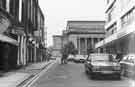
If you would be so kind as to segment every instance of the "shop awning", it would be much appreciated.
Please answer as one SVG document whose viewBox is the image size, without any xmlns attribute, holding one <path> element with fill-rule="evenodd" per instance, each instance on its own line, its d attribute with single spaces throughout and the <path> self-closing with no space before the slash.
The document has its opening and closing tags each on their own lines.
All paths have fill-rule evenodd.
<svg viewBox="0 0 135 87">
<path fill-rule="evenodd" d="M 113 41 L 115 41 L 127 35 L 133 33 L 131 32 L 135 32 L 135 28 L 134 30 L 135 25 L 132 23 L 132 24 L 126 27 L 114 34 L 110 36 L 99 42 L 95 45 L 95 48 L 98 48 L 103 46 Z"/>
<path fill-rule="evenodd" d="M 1 34 L 0 35 L 0 41 L 10 43 L 10 44 L 18 46 L 19 44 L 17 41 L 17 40 L 11 38 L 5 35 Z"/>
</svg>

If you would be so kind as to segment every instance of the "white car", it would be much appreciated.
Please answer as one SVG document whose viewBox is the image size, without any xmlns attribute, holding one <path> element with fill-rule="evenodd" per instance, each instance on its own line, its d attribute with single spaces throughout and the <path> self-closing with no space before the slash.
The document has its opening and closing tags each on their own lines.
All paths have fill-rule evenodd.
<svg viewBox="0 0 135 87">
<path fill-rule="evenodd" d="M 135 54 L 127 54 L 129 55 L 125 55 L 121 61 L 120 60 L 121 68 L 121 74 L 124 76 L 135 76 Z"/>
<path fill-rule="evenodd" d="M 119 62 L 115 61 L 112 55 L 110 57 L 110 54 L 103 54 L 99 53 L 101 54 L 97 54 L 93 53 L 95 54 L 91 54 L 87 59 L 85 63 L 85 69 L 86 73 L 89 73 L 93 79 L 95 77 L 99 74 L 107 74 L 105 75 L 109 74 L 110 76 L 113 75 L 117 76 L 118 80 L 119 79 L 121 78 L 120 74 L 121 68 Z"/>
</svg>

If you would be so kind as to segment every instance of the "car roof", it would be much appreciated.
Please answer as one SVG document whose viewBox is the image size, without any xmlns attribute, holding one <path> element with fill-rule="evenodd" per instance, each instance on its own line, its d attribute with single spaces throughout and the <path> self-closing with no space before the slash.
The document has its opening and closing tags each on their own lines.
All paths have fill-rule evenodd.
<svg viewBox="0 0 135 87">
<path fill-rule="evenodd" d="M 93 54 L 89 54 L 92 55 L 110 55 L 106 53 L 91 53 Z"/>
</svg>

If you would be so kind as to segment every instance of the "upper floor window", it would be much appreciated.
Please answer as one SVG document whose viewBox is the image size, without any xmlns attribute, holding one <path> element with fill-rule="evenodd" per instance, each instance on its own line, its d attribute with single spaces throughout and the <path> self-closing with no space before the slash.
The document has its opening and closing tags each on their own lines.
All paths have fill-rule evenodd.
<svg viewBox="0 0 135 87">
<path fill-rule="evenodd" d="M 135 9 L 134 8 L 132 9 L 124 15 L 121 19 L 121 23 L 122 27 L 126 26 L 132 23 L 135 18 Z"/>
<path fill-rule="evenodd" d="M 0 0 L 0 8 L 6 9 L 6 0 Z"/>
<path fill-rule="evenodd" d="M 117 14 L 116 4 L 114 3 L 108 11 L 107 14 L 107 22 L 110 22 L 111 20 L 116 18 L 118 13 Z"/>
<path fill-rule="evenodd" d="M 120 2 L 119 1 L 121 8 L 121 10 L 124 10 L 132 0 L 119 0 Z"/>
<path fill-rule="evenodd" d="M 107 29 L 106 36 L 109 36 L 115 33 L 116 33 L 117 30 L 116 23 L 115 23 Z"/>
<path fill-rule="evenodd" d="M 107 0 L 107 4 L 109 4 L 109 1 L 111 0 Z"/>
</svg>

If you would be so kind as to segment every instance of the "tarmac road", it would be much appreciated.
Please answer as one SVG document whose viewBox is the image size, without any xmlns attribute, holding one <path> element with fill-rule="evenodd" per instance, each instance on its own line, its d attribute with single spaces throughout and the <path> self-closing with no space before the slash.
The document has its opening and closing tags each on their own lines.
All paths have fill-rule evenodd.
<svg viewBox="0 0 135 87">
<path fill-rule="evenodd" d="M 89 77 L 84 71 L 84 65 L 82 64 L 69 63 L 69 64 L 62 65 L 60 64 L 56 64 L 46 72 L 44 73 L 43 74 L 33 85 L 30 86 L 33 87 L 135 87 L 135 81 L 127 79 L 115 80 L 117 79 L 111 79 L 113 78 L 109 76 L 109 79 L 107 76 L 104 80 L 104 77 L 103 77 L 100 79 L 93 80 L 90 78 Z"/>
</svg>

